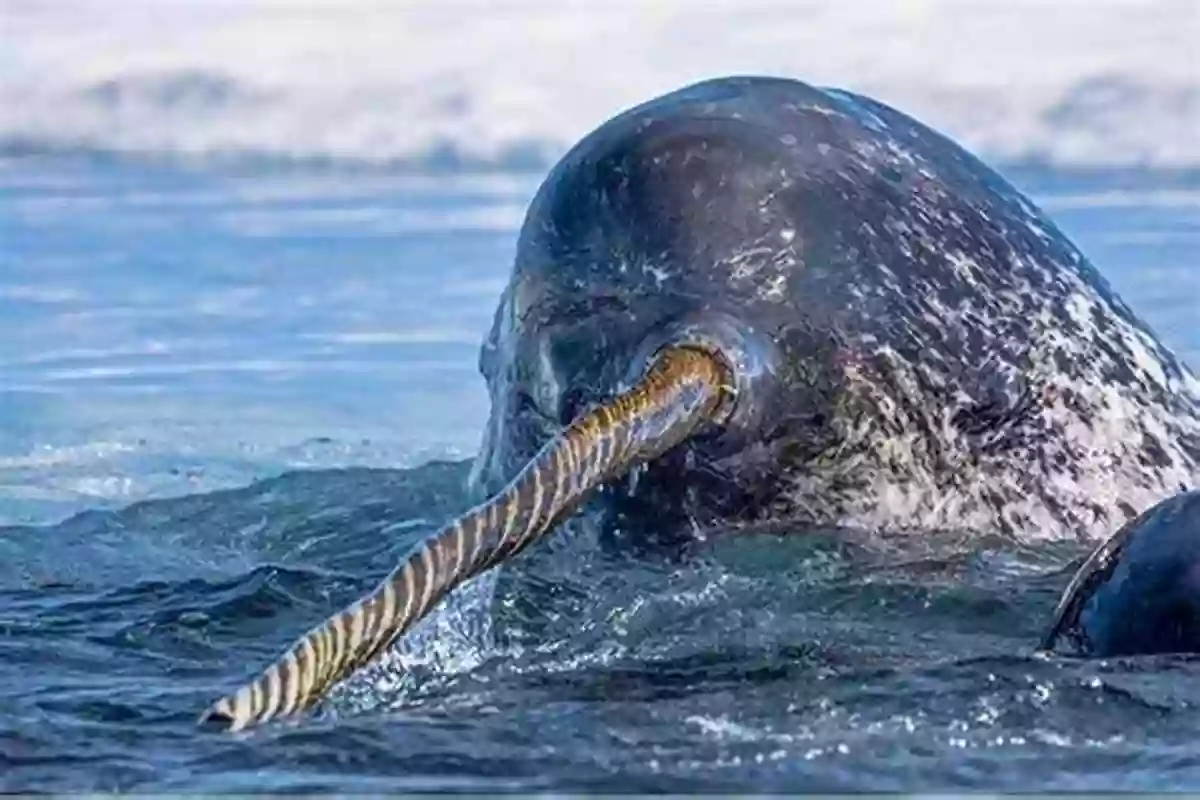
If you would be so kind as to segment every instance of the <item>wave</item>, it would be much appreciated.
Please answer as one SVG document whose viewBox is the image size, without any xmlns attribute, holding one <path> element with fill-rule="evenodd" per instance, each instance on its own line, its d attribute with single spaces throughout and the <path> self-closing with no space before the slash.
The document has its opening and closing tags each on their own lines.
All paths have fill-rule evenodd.
<svg viewBox="0 0 1200 800">
<path fill-rule="evenodd" d="M 1088 3 L 928 0 L 920 3 L 856 4 L 811 0 L 713 0 L 700 6 L 673 0 L 641 6 L 574 2 L 507 4 L 502 9 L 464 2 L 369 4 L 221 0 L 104 4 L 67 0 L 57 3 L 17 2 L 6 7 L 7 44 L 0 63 L 0 154 L 75 153 L 209 161 L 240 160 L 461 168 L 541 169 L 594 126 L 626 107 L 695 80 L 723 74 L 772 73 L 863 92 L 913 114 L 995 162 L 1082 167 L 1190 168 L 1200 164 L 1195 124 L 1200 111 L 1200 84 L 1190 54 L 1195 28 L 1189 2 Z"/>
</svg>

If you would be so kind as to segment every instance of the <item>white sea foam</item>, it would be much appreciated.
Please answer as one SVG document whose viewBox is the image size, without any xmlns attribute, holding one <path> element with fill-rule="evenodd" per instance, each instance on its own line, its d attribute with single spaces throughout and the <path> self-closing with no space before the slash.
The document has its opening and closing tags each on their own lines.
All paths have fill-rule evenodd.
<svg viewBox="0 0 1200 800">
<path fill-rule="evenodd" d="M 809 0 L 659 0 L 649 3 L 568 0 L 487 4 L 457 0 L 355 3 L 309 0 L 90 0 L 6 0 L 0 64 L 0 145 L 9 151 L 77 149 L 175 156 L 253 155 L 282 158 L 543 165 L 588 130 L 623 108 L 691 81 L 733 72 L 778 74 L 867 93 L 931 123 L 989 159 L 1004 162 L 1040 160 L 1066 165 L 1179 167 L 1200 165 L 1200 71 L 1193 51 L 1200 38 L 1200 6 L 1192 0 L 898 0 L 890 2 L 841 2 Z"/>
</svg>

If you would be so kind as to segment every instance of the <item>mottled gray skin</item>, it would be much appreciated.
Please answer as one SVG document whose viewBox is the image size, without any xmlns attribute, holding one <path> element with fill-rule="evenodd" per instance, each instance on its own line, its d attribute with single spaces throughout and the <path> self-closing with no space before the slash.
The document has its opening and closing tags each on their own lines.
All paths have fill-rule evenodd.
<svg viewBox="0 0 1200 800">
<path fill-rule="evenodd" d="M 1103 657 L 1143 654 L 1200 652 L 1200 492 L 1186 492 L 1160 502 L 1118 531 L 1091 556 L 1068 587 L 1043 649 L 1068 648 L 1085 655 Z"/>
<path fill-rule="evenodd" d="M 649 345 L 676 319 L 730 319 L 767 369 L 740 401 L 746 414 L 740 426 L 689 442 L 648 467 L 635 483 L 612 486 L 594 504 L 608 532 L 678 541 L 764 521 L 917 530 L 957 528 L 1034 537 L 1105 536 L 1138 511 L 1196 481 L 1200 459 L 1200 395 L 1195 378 L 1115 294 L 1071 242 L 1013 186 L 950 140 L 885 105 L 866 98 L 776 78 L 717 79 L 684 88 L 622 113 L 582 140 L 552 170 L 532 202 L 519 239 L 513 273 L 480 356 L 493 407 L 472 479 L 480 492 L 498 490 L 560 425 L 617 389 Z"/>
</svg>

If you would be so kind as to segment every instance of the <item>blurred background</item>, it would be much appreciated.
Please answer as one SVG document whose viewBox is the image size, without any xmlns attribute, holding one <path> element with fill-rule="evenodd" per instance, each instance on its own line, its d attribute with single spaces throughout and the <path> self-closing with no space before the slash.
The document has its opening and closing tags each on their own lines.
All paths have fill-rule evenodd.
<svg viewBox="0 0 1200 800">
<path fill-rule="evenodd" d="M 994 161 L 1101 167 L 1195 167 L 1200 157 L 1199 6 L 1189 0 L 911 0 L 845 2 L 792 0 L 482 2 L 405 0 L 366 2 L 252 0 L 62 1 L 5 0 L 5 47 L 0 54 L 0 137 L 10 149 L 75 150 L 166 156 L 246 156 L 503 167 L 542 166 L 615 111 L 695 80 L 730 73 L 778 73 L 863 92 L 924 119 Z"/>
<path fill-rule="evenodd" d="M 3 4 L 5 45 L 0 55 L 0 139 L 10 149 L 75 150 L 174 157 L 254 156 L 277 159 L 331 159 L 426 166 L 544 167 L 574 141 L 620 109 L 698 79 L 732 73 L 778 74 L 867 93 L 925 120 L 993 161 L 1046 163 L 1061 166 L 1186 168 L 1200 162 L 1199 6 L 1190 0 L 864 0 L 856 2 L 765 0 L 558 2 L 175 0 L 101 2 L 8 0 Z"/>
</svg>

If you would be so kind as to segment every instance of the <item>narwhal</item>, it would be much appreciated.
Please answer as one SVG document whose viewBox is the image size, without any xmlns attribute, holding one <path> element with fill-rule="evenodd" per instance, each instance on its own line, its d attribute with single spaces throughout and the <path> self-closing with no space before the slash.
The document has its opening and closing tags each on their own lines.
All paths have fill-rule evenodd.
<svg viewBox="0 0 1200 800">
<path fill-rule="evenodd" d="M 203 717 L 237 729 L 307 709 L 341 680 L 385 651 L 454 588 L 530 547 L 586 503 L 611 541 L 676 546 L 762 521 L 782 522 L 798 534 L 814 524 L 917 532 L 951 528 L 1033 537 L 1096 537 L 1195 479 L 1200 455 L 1199 384 L 1046 216 L 1004 179 L 949 139 L 890 107 L 862 96 L 764 76 L 703 81 L 626 110 L 587 135 L 554 166 L 532 201 L 519 236 L 514 267 L 480 354 L 493 405 L 471 480 L 485 500 L 422 542 L 372 592 L 307 633 L 256 679 L 210 706 Z"/>
<path fill-rule="evenodd" d="M 1104 657 L 1156 654 L 1200 653 L 1200 491 L 1188 491 L 1166 498 L 1123 526 L 1091 553 L 1067 586 L 1041 645 L 1042 650 L 1070 649 L 1081 655 Z"/>
</svg>

